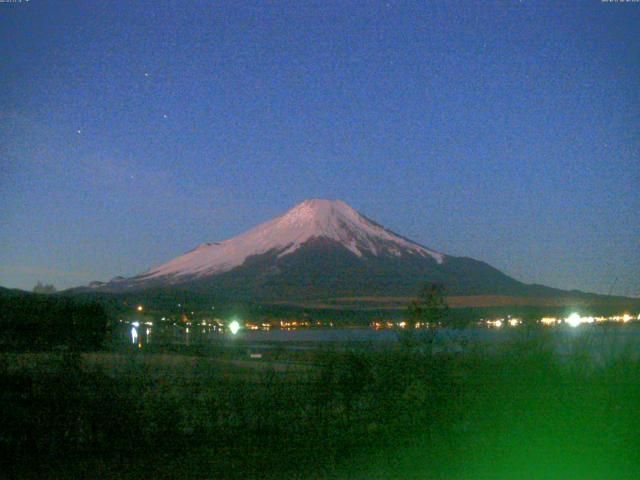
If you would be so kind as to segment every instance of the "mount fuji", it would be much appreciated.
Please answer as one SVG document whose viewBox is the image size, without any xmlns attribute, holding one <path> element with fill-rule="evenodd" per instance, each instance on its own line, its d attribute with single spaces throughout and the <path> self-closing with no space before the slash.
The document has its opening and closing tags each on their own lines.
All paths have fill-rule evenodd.
<svg viewBox="0 0 640 480">
<path fill-rule="evenodd" d="M 390 256 L 400 257 L 408 255 L 418 258 L 430 258 L 438 263 L 443 263 L 444 255 L 407 240 L 371 221 L 343 202 L 318 199 L 304 201 L 281 216 L 260 225 L 242 235 L 223 242 L 202 244 L 191 251 L 138 277 L 139 281 L 147 281 L 158 278 L 173 283 L 180 283 L 189 278 L 204 277 L 229 271 L 244 264 L 247 259 L 270 253 L 276 254 L 276 261 L 305 247 L 308 242 L 323 240 L 347 250 L 360 259 L 367 257 Z"/>
<path fill-rule="evenodd" d="M 311 199 L 303 202 L 280 216 L 259 225 L 243 234 L 221 242 L 205 243 L 170 261 L 131 278 L 118 278 L 106 283 L 96 282 L 89 287 L 98 291 L 133 292 L 156 288 L 176 288 L 232 297 L 276 301 L 297 299 L 381 296 L 412 296 L 425 281 L 443 283 L 451 295 L 483 295 L 548 296 L 563 292 L 539 285 L 528 285 L 514 279 L 485 263 L 471 258 L 450 256 L 421 245 L 391 231 L 364 216 L 341 200 Z"/>
</svg>

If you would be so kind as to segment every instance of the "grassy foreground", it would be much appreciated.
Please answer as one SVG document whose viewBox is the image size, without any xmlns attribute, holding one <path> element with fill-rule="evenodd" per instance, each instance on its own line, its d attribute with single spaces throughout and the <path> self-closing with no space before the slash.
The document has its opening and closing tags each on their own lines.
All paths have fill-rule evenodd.
<svg viewBox="0 0 640 480">
<path fill-rule="evenodd" d="M 506 344 L 500 352 L 432 355 L 404 346 L 382 351 L 362 349 L 322 354 L 311 369 L 250 368 L 205 356 L 94 353 L 87 356 L 73 353 L 3 354 L 0 358 L 0 444 L 2 476 L 12 478 L 258 478 L 585 479 L 635 479 L 640 469 L 640 364 L 630 355 L 614 357 L 598 364 L 578 354 L 560 359 L 539 341 Z"/>
</svg>

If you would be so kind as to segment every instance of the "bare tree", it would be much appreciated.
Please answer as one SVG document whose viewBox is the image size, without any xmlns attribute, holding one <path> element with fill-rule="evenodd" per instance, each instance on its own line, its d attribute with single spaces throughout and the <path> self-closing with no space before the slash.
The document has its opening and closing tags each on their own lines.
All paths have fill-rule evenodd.
<svg viewBox="0 0 640 480">
<path fill-rule="evenodd" d="M 414 328 L 418 326 L 432 328 L 436 328 L 442 326 L 447 326 L 450 322 L 449 307 L 446 302 L 446 291 L 443 285 L 438 283 L 426 283 L 421 289 L 416 299 L 412 300 L 409 304 L 408 309 L 408 314 L 409 326 Z"/>
<path fill-rule="evenodd" d="M 42 282 L 38 281 L 36 285 L 33 288 L 33 293 L 51 294 L 55 293 L 57 290 L 53 284 L 43 284 Z"/>
<path fill-rule="evenodd" d="M 425 283 L 420 290 L 417 297 L 409 303 L 407 311 L 406 328 L 402 333 L 400 337 L 401 344 L 406 348 L 410 350 L 417 350 L 426 353 L 433 351 L 437 329 L 443 326 L 448 326 L 450 322 L 449 308 L 446 302 L 446 291 L 443 285 L 436 283 Z"/>
</svg>

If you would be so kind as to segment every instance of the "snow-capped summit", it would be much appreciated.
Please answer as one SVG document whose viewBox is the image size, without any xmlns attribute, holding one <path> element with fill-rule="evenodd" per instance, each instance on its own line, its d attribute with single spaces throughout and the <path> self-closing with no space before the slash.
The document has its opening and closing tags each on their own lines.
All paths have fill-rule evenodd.
<svg viewBox="0 0 640 480">
<path fill-rule="evenodd" d="M 295 252 L 311 240 L 329 240 L 337 243 L 359 258 L 370 256 L 391 256 L 395 257 L 412 256 L 431 259 L 440 264 L 444 261 L 444 255 L 410 241 L 384 228 L 368 219 L 340 200 L 312 199 L 303 202 L 276 218 L 259 225 L 245 233 L 231 239 L 216 243 L 205 243 L 169 262 L 152 269 L 133 280 L 144 282 L 164 278 L 170 283 L 179 283 L 186 279 L 214 275 L 229 271 L 240 266 L 250 257 L 270 253 L 282 258 Z"/>
</svg>

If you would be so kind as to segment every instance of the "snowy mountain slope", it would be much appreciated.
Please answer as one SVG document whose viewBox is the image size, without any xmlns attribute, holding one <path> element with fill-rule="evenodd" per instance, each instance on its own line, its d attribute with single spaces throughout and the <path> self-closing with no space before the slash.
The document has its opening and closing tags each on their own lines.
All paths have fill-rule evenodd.
<svg viewBox="0 0 640 480">
<path fill-rule="evenodd" d="M 156 281 L 163 278 L 173 284 L 199 277 L 204 277 L 224 273 L 242 265 L 248 258 L 274 251 L 279 258 L 292 254 L 308 241 L 315 239 L 327 239 L 337 242 L 357 257 L 382 255 L 399 257 L 408 256 L 431 258 L 440 264 L 446 259 L 444 255 L 410 241 L 394 233 L 371 221 L 340 200 L 311 199 L 307 200 L 291 209 L 283 215 L 259 225 L 243 234 L 223 242 L 202 244 L 191 251 L 132 279 L 138 282 Z"/>
</svg>

